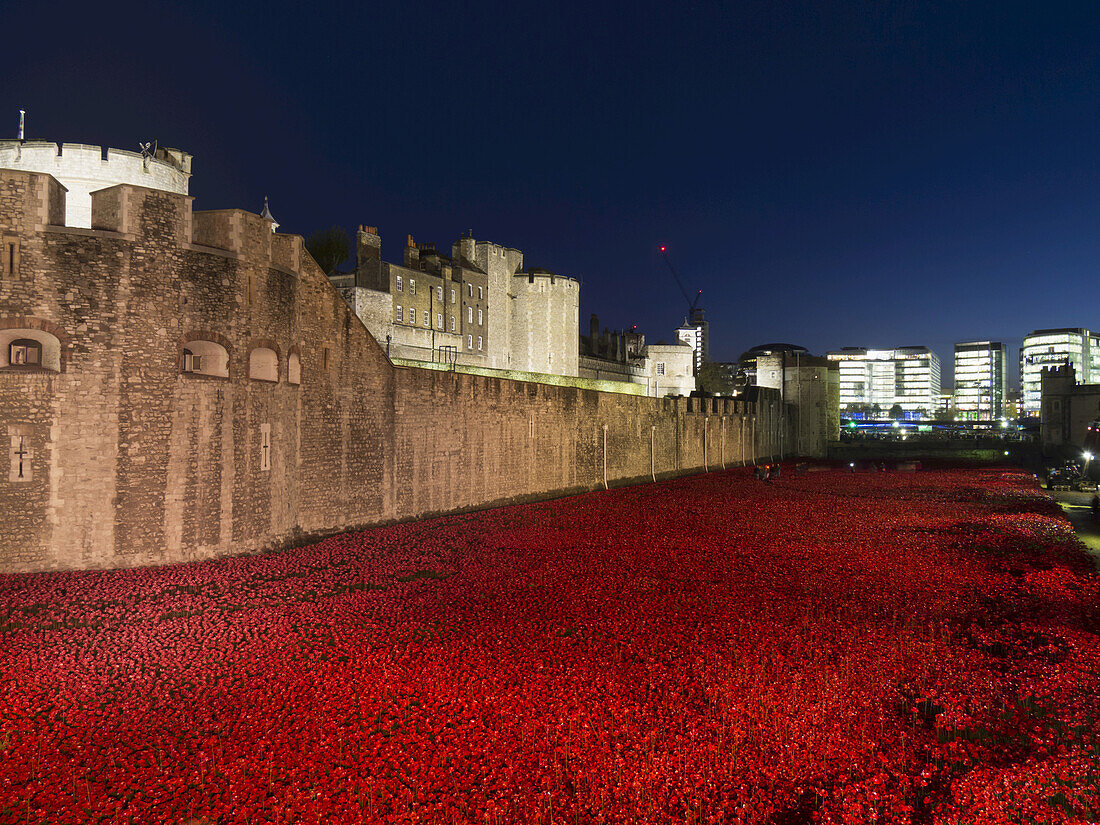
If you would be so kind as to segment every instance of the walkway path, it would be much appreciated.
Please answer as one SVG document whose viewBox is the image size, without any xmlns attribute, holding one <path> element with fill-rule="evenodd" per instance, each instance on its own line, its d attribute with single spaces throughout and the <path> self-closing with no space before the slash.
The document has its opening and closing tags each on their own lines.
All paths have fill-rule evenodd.
<svg viewBox="0 0 1100 825">
<path fill-rule="evenodd" d="M 1067 517 L 1073 526 L 1079 538 L 1093 557 L 1095 565 L 1100 569 L 1100 523 L 1093 521 L 1090 504 L 1092 493 L 1082 492 L 1051 492 L 1052 497 L 1060 504 Z"/>
</svg>

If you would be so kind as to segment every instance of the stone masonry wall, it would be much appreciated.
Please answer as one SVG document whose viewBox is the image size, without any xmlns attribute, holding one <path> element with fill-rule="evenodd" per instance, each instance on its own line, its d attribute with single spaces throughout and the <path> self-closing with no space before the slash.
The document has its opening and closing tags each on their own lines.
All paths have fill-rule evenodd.
<svg viewBox="0 0 1100 825">
<path fill-rule="evenodd" d="M 59 368 L 0 367 L 0 428 L 11 471 L 0 475 L 0 572 L 117 567 L 186 561 L 267 549 L 354 527 L 751 461 L 771 454 L 780 442 L 776 403 L 644 398 L 440 371 L 396 368 L 294 237 L 272 235 L 268 221 L 239 210 L 192 214 L 189 197 L 125 184 L 92 195 L 97 230 L 65 227 L 57 204 L 63 189 L 48 175 L 0 169 L 0 237 L 18 244 L 17 271 L 0 270 L 0 335 L 33 335 L 60 346 Z M 228 354 L 228 377 L 183 372 L 185 349 Z M 274 351 L 278 366 L 277 381 L 249 374 L 252 350 Z M 290 382 L 290 356 L 300 358 L 301 383 Z"/>
</svg>

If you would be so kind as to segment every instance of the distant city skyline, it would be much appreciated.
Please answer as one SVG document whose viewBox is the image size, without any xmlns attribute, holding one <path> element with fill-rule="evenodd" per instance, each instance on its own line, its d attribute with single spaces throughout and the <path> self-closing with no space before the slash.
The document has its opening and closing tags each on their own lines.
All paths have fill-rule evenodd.
<svg viewBox="0 0 1100 825">
<path fill-rule="evenodd" d="M 8 30 L 49 35 L 47 60 L 39 36 L 17 37 L 5 46 L 0 94 L 0 137 L 14 137 L 24 108 L 27 137 L 134 149 L 150 139 L 194 153 L 196 209 L 270 205 L 285 231 L 303 234 L 333 226 L 376 225 L 392 251 L 408 233 L 445 248 L 464 233 L 525 251 L 528 264 L 580 279 L 582 319 L 595 311 L 609 328 L 637 325 L 651 337 L 672 341 L 688 309 L 658 250 L 665 244 L 689 295 L 702 288 L 712 359 L 731 360 L 760 342 L 791 341 L 818 353 L 846 346 L 928 346 L 940 355 L 948 384 L 954 342 L 979 339 L 1002 341 L 1014 352 L 1031 329 L 1097 325 L 1079 312 L 1091 299 L 1100 247 L 1100 156 L 1094 150 L 1100 67 L 1100 8 L 1080 3 L 977 2 L 962 4 L 744 4 L 683 8 L 644 3 L 625 16 L 615 7 L 569 2 L 539 7 L 408 3 L 350 8 L 199 3 L 118 16 L 95 6 L 17 4 L 4 11 Z M 1016 358 L 1009 355 L 1010 382 L 1016 385 Z"/>
</svg>

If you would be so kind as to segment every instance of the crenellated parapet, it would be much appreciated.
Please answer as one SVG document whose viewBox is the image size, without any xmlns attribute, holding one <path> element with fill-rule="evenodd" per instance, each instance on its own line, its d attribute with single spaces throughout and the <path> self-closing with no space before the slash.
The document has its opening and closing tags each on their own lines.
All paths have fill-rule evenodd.
<svg viewBox="0 0 1100 825">
<path fill-rule="evenodd" d="M 0 168 L 20 170 L 51 175 L 66 188 L 66 218 L 68 225 L 91 229 L 91 192 L 117 184 L 126 184 L 186 195 L 188 191 L 192 156 L 180 150 L 161 148 L 154 153 L 140 153 L 81 144 L 61 144 L 45 141 L 0 140 Z"/>
</svg>

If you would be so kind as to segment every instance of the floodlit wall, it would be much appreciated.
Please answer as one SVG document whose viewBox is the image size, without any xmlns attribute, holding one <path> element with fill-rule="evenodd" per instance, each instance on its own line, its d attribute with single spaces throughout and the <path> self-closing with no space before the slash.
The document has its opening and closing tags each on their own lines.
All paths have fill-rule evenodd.
<svg viewBox="0 0 1100 825">
<path fill-rule="evenodd" d="M 265 549 L 360 526 L 742 463 L 777 454 L 781 438 L 777 396 L 753 403 L 713 399 L 656 399 L 437 370 L 396 368 L 306 252 L 300 237 L 272 234 L 267 220 L 240 210 L 192 213 L 190 197 L 123 184 L 92 194 L 92 230 L 64 226 L 64 188 L 49 175 L 0 169 L 0 334 L 0 342 L 24 360 L 41 348 L 41 363 L 0 364 L 0 418 L 9 472 L 0 474 L 0 572 L 117 567 L 186 561 Z M 274 352 L 275 364 L 249 374 L 252 352 Z M 193 360 L 216 355 L 229 361 L 212 374 Z"/>
<path fill-rule="evenodd" d="M 58 145 L 52 141 L 0 141 L 0 167 L 49 174 L 59 181 L 67 191 L 65 199 L 68 226 L 91 228 L 91 192 L 118 184 L 130 184 L 187 195 L 190 175 L 191 155 L 177 150 L 159 150 L 156 156 L 144 156 L 139 153 L 113 149 L 104 150 L 98 146 L 75 144 Z"/>
</svg>

